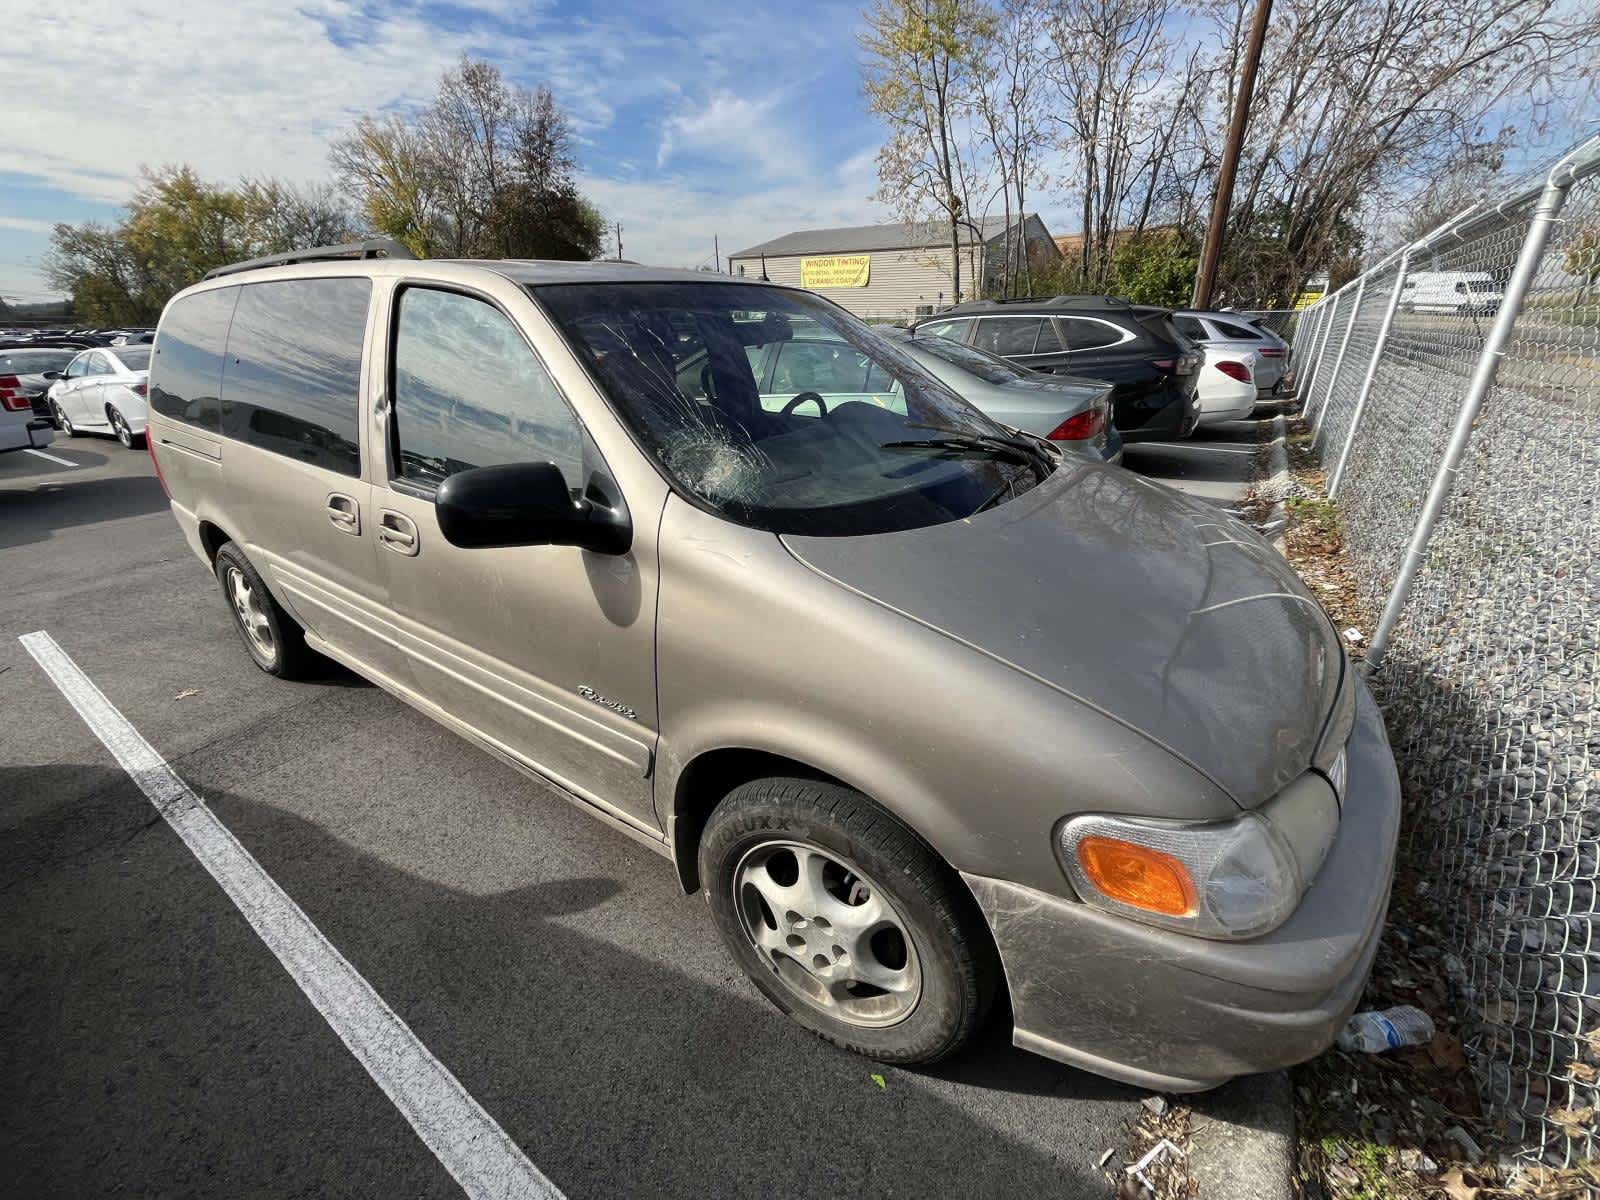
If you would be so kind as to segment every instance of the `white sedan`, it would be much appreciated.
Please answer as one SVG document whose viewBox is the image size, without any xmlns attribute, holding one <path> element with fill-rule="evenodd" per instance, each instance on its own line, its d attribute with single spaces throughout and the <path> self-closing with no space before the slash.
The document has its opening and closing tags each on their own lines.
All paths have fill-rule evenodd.
<svg viewBox="0 0 1600 1200">
<path fill-rule="evenodd" d="M 1199 425 L 1208 426 L 1248 417 L 1257 403 L 1257 389 L 1251 365 L 1247 357 L 1236 352 L 1212 346 L 1203 346 L 1204 360 L 1197 379 L 1196 392 L 1201 408 Z"/>
<path fill-rule="evenodd" d="M 84 350 L 69 363 L 63 376 L 52 385 L 48 394 L 51 414 L 59 428 L 71 438 L 93 432 L 116 436 L 129 449 L 142 444 L 147 424 L 147 378 L 152 347 L 145 345 L 125 345 Z"/>
</svg>

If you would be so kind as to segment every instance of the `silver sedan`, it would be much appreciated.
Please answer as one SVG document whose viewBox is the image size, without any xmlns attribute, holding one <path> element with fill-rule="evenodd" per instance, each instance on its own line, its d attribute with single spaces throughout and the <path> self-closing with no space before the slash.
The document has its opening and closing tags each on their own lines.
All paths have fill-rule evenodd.
<svg viewBox="0 0 1600 1200">
<path fill-rule="evenodd" d="M 1111 420 L 1112 383 L 1085 377 L 1035 372 L 981 349 L 935 336 L 917 338 L 898 330 L 882 331 L 925 369 L 995 421 L 1109 463 L 1121 463 L 1124 445 Z"/>
</svg>

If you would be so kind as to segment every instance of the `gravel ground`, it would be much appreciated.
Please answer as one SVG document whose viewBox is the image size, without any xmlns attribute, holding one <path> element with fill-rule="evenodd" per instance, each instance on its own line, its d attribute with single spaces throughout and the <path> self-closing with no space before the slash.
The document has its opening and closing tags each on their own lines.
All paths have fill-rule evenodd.
<svg viewBox="0 0 1600 1200">
<path fill-rule="evenodd" d="M 1600 1055 L 1600 1015 L 1593 936 L 1600 841 L 1600 747 L 1595 689 L 1600 636 L 1600 440 L 1600 419 L 1559 403 L 1501 389 L 1489 400 L 1383 668 L 1373 681 L 1386 714 L 1407 798 L 1406 865 L 1397 883 L 1395 931 L 1374 975 L 1372 1000 L 1428 998 L 1441 1025 L 1458 1029 L 1485 1113 L 1480 1126 L 1461 1096 L 1453 1109 L 1425 1087 L 1418 1093 L 1473 1130 L 1493 1161 L 1477 1162 L 1457 1144 L 1457 1166 L 1516 1188 L 1595 1186 L 1593 1175 L 1557 1178 L 1529 1168 L 1592 1162 Z M 1430 475 L 1446 412 L 1405 413 L 1380 403 L 1360 432 L 1334 520 L 1351 586 L 1343 600 L 1353 621 L 1381 606 Z M 1314 1075 L 1301 1102 L 1320 1107 L 1330 1094 L 1326 1076 Z M 1382 1147 L 1381 1128 L 1368 1117 L 1355 1126 L 1370 1143 Z M 1437 1147 L 1411 1145 L 1445 1169 Z M 1359 1173 L 1357 1163 L 1327 1158 L 1344 1174 Z M 1321 517 L 1326 507 L 1311 501 L 1301 511 Z"/>
</svg>

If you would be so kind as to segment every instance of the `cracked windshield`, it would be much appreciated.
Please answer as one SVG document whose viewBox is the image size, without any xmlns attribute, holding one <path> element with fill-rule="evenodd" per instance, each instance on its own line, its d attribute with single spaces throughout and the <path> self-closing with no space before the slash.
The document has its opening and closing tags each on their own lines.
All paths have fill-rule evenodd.
<svg viewBox="0 0 1600 1200">
<path fill-rule="evenodd" d="M 682 491 L 735 520 L 777 532 L 858 534 L 918 527 L 966 517 L 1026 491 L 1047 473 L 1054 453 L 997 425 L 840 309 L 801 293 L 748 285 L 685 284 L 559 285 L 532 289 L 581 351 L 617 410 Z"/>
</svg>

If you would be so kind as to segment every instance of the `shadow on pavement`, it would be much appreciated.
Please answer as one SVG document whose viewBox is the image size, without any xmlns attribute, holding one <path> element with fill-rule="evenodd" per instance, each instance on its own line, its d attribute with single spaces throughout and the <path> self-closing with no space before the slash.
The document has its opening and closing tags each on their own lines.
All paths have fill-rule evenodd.
<svg viewBox="0 0 1600 1200">
<path fill-rule="evenodd" d="M 570 1194 L 747 1195 L 949 1194 L 1103 1196 L 1107 1185 L 1080 1156 L 1025 1143 L 933 1093 L 957 1082 L 988 1089 L 1127 1100 L 1135 1091 L 1011 1050 L 997 1026 L 973 1050 L 923 1076 L 884 1068 L 823 1045 L 756 998 L 729 959 L 721 987 L 576 927 L 615 900 L 635 905 L 676 891 L 613 875 L 580 873 L 490 895 L 470 895 L 418 877 L 353 848 L 309 821 L 259 802 L 205 788 L 206 799 L 343 953 L 551 1179 Z M 393 1115 L 375 1089 L 327 1085 L 322 1071 L 351 1075 L 326 1036 L 307 1034 L 305 999 L 250 984 L 251 966 L 267 954 L 210 881 L 119 771 L 67 764 L 0 771 L 0 796 L 28 796 L 29 804 L 0 807 L 1 966 L 10 982 L 0 999 L 9 1113 L 0 1140 L 12 1185 L 23 1194 L 198 1191 L 216 1194 L 431 1194 L 440 1171 L 414 1136 L 393 1137 Z M 348 1126 L 349 1153 L 283 1170 L 284 1141 Z M 687 934 L 715 937 L 696 901 L 680 899 L 657 912 L 664 951 Z M 369 1123 L 392 1159 L 360 1175 Z M 187 891 L 191 912 L 172 907 Z"/>
<path fill-rule="evenodd" d="M 142 515 L 167 510 L 168 502 L 154 474 L 131 476 L 99 476 L 74 479 L 68 468 L 59 468 L 60 473 L 39 480 L 0 478 L 0 484 L 29 483 L 33 486 L 0 486 L 0 549 L 49 540 L 55 531 L 125 517 Z"/>
</svg>

